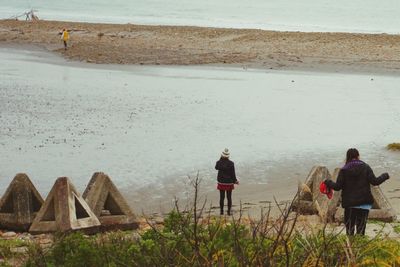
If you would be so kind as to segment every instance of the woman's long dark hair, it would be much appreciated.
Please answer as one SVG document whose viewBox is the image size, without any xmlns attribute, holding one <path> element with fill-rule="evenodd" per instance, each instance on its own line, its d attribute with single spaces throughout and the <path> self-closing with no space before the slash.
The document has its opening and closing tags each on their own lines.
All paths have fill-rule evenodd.
<svg viewBox="0 0 400 267">
<path fill-rule="evenodd" d="M 351 160 L 356 159 L 359 157 L 359 151 L 355 148 L 352 148 L 348 149 L 348 150 L 346 154 L 346 164 L 351 161 Z"/>
</svg>

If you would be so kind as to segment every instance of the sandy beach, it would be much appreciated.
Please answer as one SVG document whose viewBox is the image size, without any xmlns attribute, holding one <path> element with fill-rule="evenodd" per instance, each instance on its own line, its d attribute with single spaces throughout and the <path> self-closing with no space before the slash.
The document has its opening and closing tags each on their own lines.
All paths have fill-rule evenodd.
<svg viewBox="0 0 400 267">
<path fill-rule="evenodd" d="M 0 22 L 0 47 L 38 47 L 85 66 L 97 64 L 152 65 L 211 65 L 231 67 L 283 70 L 320 71 L 328 72 L 397 75 L 400 71 L 400 36 L 384 34 L 319 33 L 281 32 L 257 30 L 167 26 L 155 26 L 81 23 L 46 21 L 27 22 L 23 21 L 4 20 Z M 258 215 L 261 207 L 267 207 L 270 203 L 274 204 L 274 196 L 278 202 L 285 202 L 293 197 L 297 189 L 297 181 L 304 181 L 313 165 L 319 164 L 311 158 L 291 161 L 276 165 L 269 171 L 270 184 L 247 183 L 244 181 L 234 192 L 235 211 L 239 206 L 239 201 L 242 201 L 243 209 L 250 212 L 253 217 Z M 161 190 L 155 190 L 152 184 L 146 188 L 126 187 L 122 189 L 132 207 L 139 213 L 166 213 L 173 205 L 174 196 L 181 199 L 182 206 L 191 195 L 192 189 L 185 178 L 172 177 L 164 181 Z M 399 167 L 392 170 L 392 180 L 382 186 L 384 191 L 398 213 L 399 202 L 398 191 L 400 187 Z M 212 202 L 212 209 L 217 210 L 217 193 L 214 178 L 202 182 L 201 197 Z M 71 31 L 70 48 L 64 52 L 59 32 L 64 27 Z M 342 164 L 335 156 L 323 162 L 332 170 Z M 393 160 L 397 154 L 379 151 L 386 158 Z M 371 156 L 376 166 L 382 156 Z M 377 174 L 388 170 L 380 165 L 377 169 Z"/>
<path fill-rule="evenodd" d="M 269 265 L 311 266 L 396 265 L 400 263 L 400 89 L 400 5 L 394 0 L 378 4 L 374 0 L 332 1 L 309 0 L 243 1 L 118 0 L 56 1 L 4 1 L 0 13 L 0 266 L 53 265 L 118 266 Z M 227 192 L 222 209 L 221 182 L 236 182 L 232 191 Z M 355 220 L 357 235 L 352 238 L 350 222 Z M 232 162 L 220 169 L 222 157 L 228 157 Z M 323 185 L 342 190 L 324 193 Z M 225 181 L 226 176 L 235 180 Z"/>
<path fill-rule="evenodd" d="M 79 61 L 94 63 L 134 64 L 147 65 L 186 65 L 209 64 L 273 69 L 306 70 L 338 72 L 389 73 L 398 74 L 400 67 L 400 35 L 376 34 L 328 33 L 281 32 L 250 29 L 230 29 L 177 26 L 150 26 L 127 24 L 122 25 L 116 24 L 83 23 L 55 21 L 30 21 L 0 20 L 0 45 L 36 45 L 61 54 L 66 58 Z M 71 30 L 70 48 L 66 52 L 62 48 L 62 44 L 59 33 L 64 28 Z"/>
</svg>

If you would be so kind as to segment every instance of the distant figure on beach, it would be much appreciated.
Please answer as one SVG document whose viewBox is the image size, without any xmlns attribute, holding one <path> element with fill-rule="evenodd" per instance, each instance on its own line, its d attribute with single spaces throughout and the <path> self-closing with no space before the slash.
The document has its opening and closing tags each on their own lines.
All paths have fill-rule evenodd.
<svg viewBox="0 0 400 267">
<path fill-rule="evenodd" d="M 64 45 L 64 49 L 67 50 L 67 43 L 69 39 L 69 31 L 65 29 L 63 29 L 61 34 L 61 38 L 63 41 Z"/>
<path fill-rule="evenodd" d="M 239 183 L 236 177 L 234 163 L 229 158 L 230 154 L 229 149 L 225 148 L 221 155 L 220 159 L 216 163 L 215 169 L 218 170 L 217 180 L 218 182 L 217 188 L 220 192 L 220 214 L 223 215 L 224 213 L 224 203 L 225 195 L 226 193 L 228 203 L 228 207 L 227 214 L 231 216 L 232 200 L 232 191 L 234 188 L 234 184 L 239 184 Z"/>
<path fill-rule="evenodd" d="M 341 194 L 342 198 L 342 206 L 344 209 L 344 222 L 347 235 L 353 235 L 356 227 L 356 234 L 364 235 L 369 212 L 372 207 L 374 200 L 371 192 L 370 185 L 379 185 L 390 178 L 388 173 L 384 173 L 378 177 L 375 176 L 370 166 L 364 162 L 360 160 L 360 156 L 358 150 L 354 148 L 350 148 L 347 152 L 346 157 L 346 162 L 339 172 L 336 182 L 329 180 L 325 180 L 324 182 L 326 186 L 335 190 L 336 191 L 342 190 Z"/>
</svg>

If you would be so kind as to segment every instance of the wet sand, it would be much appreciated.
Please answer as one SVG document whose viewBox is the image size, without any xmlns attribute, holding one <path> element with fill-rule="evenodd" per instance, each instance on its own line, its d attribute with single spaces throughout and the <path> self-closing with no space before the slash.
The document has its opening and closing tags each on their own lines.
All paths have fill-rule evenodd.
<svg viewBox="0 0 400 267">
<path fill-rule="evenodd" d="M 179 199 L 180 206 L 184 207 L 193 196 L 193 188 L 189 185 L 188 175 L 193 178 L 199 169 L 201 201 L 207 199 L 206 209 L 212 208 L 213 213 L 218 213 L 218 192 L 216 188 L 216 172 L 213 167 L 223 140 L 235 145 L 232 155 L 241 184 L 233 192 L 234 211 L 237 215 L 241 202 L 245 215 L 259 216 L 262 208 L 267 209 L 276 202 L 285 204 L 292 199 L 296 192 L 299 181 L 304 181 L 314 164 L 326 166 L 332 171 L 342 165 L 346 144 L 358 142 L 362 157 L 369 163 L 376 173 L 389 172 L 392 178 L 381 187 L 398 213 L 400 205 L 400 174 L 399 153 L 387 151 L 383 146 L 397 138 L 398 127 L 395 123 L 397 107 L 387 107 L 391 103 L 396 103 L 397 95 L 393 87 L 398 82 L 394 77 L 376 76 L 372 83 L 368 75 L 349 75 L 284 72 L 270 72 L 266 75 L 253 70 L 204 68 L 129 67 L 68 62 L 47 52 L 34 51 L 28 48 L 21 50 L 2 50 L 5 64 L 0 74 L 2 100 L 0 121 L 2 125 L 0 143 L 2 151 L 0 165 L 0 182 L 3 191 L 16 173 L 26 171 L 45 198 L 57 176 L 69 176 L 81 193 L 94 171 L 107 172 L 121 190 L 136 213 L 152 214 L 159 216 L 168 213 L 173 206 L 175 197 Z M 352 103 L 351 126 L 356 119 L 359 131 L 352 140 L 347 131 L 350 126 L 341 120 L 342 116 L 335 106 L 337 99 L 342 99 L 342 107 L 348 107 L 341 94 L 341 86 L 356 82 L 353 93 L 343 92 L 350 98 L 362 91 L 366 97 L 359 108 Z M 371 129 L 364 125 L 365 111 L 357 115 L 364 102 L 373 101 L 380 114 L 373 110 L 368 116 Z M 235 90 L 235 96 L 225 106 L 212 100 L 221 98 L 226 90 Z M 227 107 L 232 113 L 228 116 L 234 119 L 234 127 L 229 123 L 221 125 L 222 119 L 214 114 L 223 114 Z M 319 84 L 327 84 L 336 89 L 321 93 Z M 327 107 L 315 114 L 314 104 L 323 102 Z M 272 106 L 278 100 L 280 106 L 288 104 L 293 107 L 292 111 Z M 233 110 L 249 100 L 246 110 Z M 289 95 L 297 101 L 286 103 Z M 270 88 L 257 88 L 268 83 Z M 255 114 L 249 107 L 251 101 Z M 296 83 L 289 82 L 295 76 Z M 300 118 L 296 115 L 301 107 Z M 49 78 L 42 80 L 44 73 Z M 268 99 L 272 102 L 265 108 Z M 272 116 L 263 118 L 272 111 Z M 380 95 L 382 87 L 386 93 Z"/>
<path fill-rule="evenodd" d="M 355 72 L 370 73 L 398 74 L 400 67 L 400 36 L 383 34 L 316 33 L 282 32 L 255 30 L 223 29 L 187 27 L 98 24 L 47 21 L 30 22 L 12 21 L 0 21 L 0 45 L 6 46 L 25 45 L 34 45 L 59 54 L 68 59 L 81 62 L 115 64 L 160 65 L 184 65 L 207 64 L 287 70 L 306 70 L 351 73 Z M 234 191 L 234 207 L 237 212 L 241 201 L 245 211 L 256 217 L 262 207 L 266 207 L 275 201 L 285 202 L 291 199 L 297 190 L 297 182 L 304 180 L 315 161 L 292 160 L 283 165 L 277 165 L 270 171 L 269 184 L 249 183 L 244 180 Z M 159 188 L 152 185 L 147 188 L 126 187 L 122 190 L 135 211 L 149 213 L 167 213 L 173 205 L 174 197 L 178 197 L 183 206 L 191 196 L 193 191 L 185 177 L 175 178 L 164 181 Z M 396 158 L 398 154 L 380 151 L 379 155 L 371 156 L 371 167 L 377 166 L 376 173 L 390 171 L 393 177 L 381 187 L 399 214 L 400 177 L 398 168 L 388 170 L 379 164 L 381 159 Z M 207 206 L 217 210 L 218 196 L 213 177 L 207 173 L 201 187 L 201 196 L 209 201 Z M 65 27 L 71 30 L 70 48 L 64 52 L 58 31 Z M 336 154 L 333 159 L 323 163 L 332 169 L 342 165 Z"/>
<path fill-rule="evenodd" d="M 246 173 L 239 164 L 236 170 L 244 176 L 239 177 L 241 183 L 235 186 L 233 193 L 233 215 L 238 216 L 241 209 L 244 217 L 249 216 L 252 218 L 259 218 L 262 212 L 270 211 L 274 217 L 280 215 L 280 210 L 278 206 L 282 208 L 286 207 L 292 201 L 296 194 L 298 189 L 298 183 L 305 181 L 312 167 L 318 165 L 323 166 L 327 166 L 332 175 L 334 169 L 342 167 L 342 162 L 334 159 L 325 158 L 324 155 L 319 162 L 314 159 L 309 160 L 305 158 L 299 161 L 291 160 L 287 160 L 283 162 L 278 162 L 271 168 L 266 171 L 268 178 L 268 182 L 256 182 L 253 180 L 246 180 Z M 123 188 L 122 191 L 127 198 L 131 206 L 139 213 L 146 214 L 150 214 L 156 217 L 162 215 L 166 215 L 174 206 L 177 199 L 180 209 L 189 206 L 193 203 L 194 193 L 194 189 L 190 181 L 197 176 L 194 174 L 189 177 L 172 177 L 164 180 L 162 184 L 145 187 L 139 189 L 134 187 Z M 384 183 L 380 186 L 386 197 L 396 212 L 400 217 L 400 169 L 398 165 L 380 166 L 378 156 L 371 153 L 366 160 L 373 169 L 376 176 L 388 171 L 391 177 Z M 201 180 L 199 193 L 200 203 L 206 202 L 205 209 L 207 211 L 211 210 L 212 214 L 219 215 L 219 193 L 216 187 L 216 170 L 213 177 L 209 174 L 205 175 L 199 174 Z M 382 152 L 386 160 L 396 160 L 400 153 Z M 257 165 L 249 166 L 247 164 L 246 168 L 261 168 Z M 340 195 L 340 191 L 334 193 Z"/>
<path fill-rule="evenodd" d="M 251 29 L 233 29 L 207 28 L 183 26 L 150 26 L 127 24 L 122 25 L 116 24 L 82 23 L 54 21 L 40 21 L 30 22 L 10 20 L 0 20 L 0 45 L 10 45 L 23 44 L 36 45 L 57 53 L 69 59 L 94 63 L 102 63 L 154 65 L 184 65 L 209 64 L 276 69 L 306 70 L 340 72 L 399 73 L 400 67 L 400 35 L 377 34 L 327 33 L 280 32 Z M 71 32 L 68 51 L 64 51 L 59 33 L 62 28 L 68 28 Z"/>
</svg>

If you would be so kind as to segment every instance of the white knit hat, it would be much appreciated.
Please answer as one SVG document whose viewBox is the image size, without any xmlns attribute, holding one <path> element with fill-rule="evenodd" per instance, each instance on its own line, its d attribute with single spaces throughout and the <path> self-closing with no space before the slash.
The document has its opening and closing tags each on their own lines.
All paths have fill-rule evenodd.
<svg viewBox="0 0 400 267">
<path fill-rule="evenodd" d="M 228 150 L 226 147 L 222 153 L 221 152 L 221 157 L 228 158 L 229 158 L 230 154 L 229 150 Z"/>
</svg>

